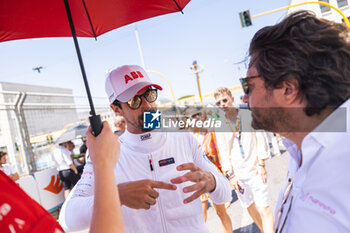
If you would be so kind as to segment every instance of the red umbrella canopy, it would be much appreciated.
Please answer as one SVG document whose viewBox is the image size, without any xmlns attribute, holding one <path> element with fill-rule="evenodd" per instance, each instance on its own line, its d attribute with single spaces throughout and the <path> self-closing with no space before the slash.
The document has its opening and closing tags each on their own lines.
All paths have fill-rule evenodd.
<svg viewBox="0 0 350 233">
<path fill-rule="evenodd" d="M 122 26 L 145 19 L 169 13 L 180 11 L 187 5 L 190 0 L 69 0 L 69 3 L 76 32 L 78 37 L 91 37 L 98 36 L 109 31 Z M 9 0 L 0 0 L 0 42 L 19 39 L 50 37 L 67 37 L 72 36 L 65 8 L 64 0 L 23 0 L 19 1 Z"/>
</svg>

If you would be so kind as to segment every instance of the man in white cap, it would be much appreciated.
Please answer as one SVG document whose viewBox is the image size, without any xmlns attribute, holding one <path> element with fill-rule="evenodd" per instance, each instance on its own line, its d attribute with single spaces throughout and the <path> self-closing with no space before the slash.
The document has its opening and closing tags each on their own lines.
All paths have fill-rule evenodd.
<svg viewBox="0 0 350 233">
<path fill-rule="evenodd" d="M 51 155 L 53 160 L 56 164 L 56 166 L 59 176 L 60 179 L 63 184 L 64 192 L 64 198 L 66 199 L 71 191 L 78 181 L 80 177 L 79 178 L 79 173 L 72 160 L 71 155 L 72 152 L 67 149 L 68 142 L 64 142 L 60 142 L 58 147 L 54 149 Z"/>
<path fill-rule="evenodd" d="M 127 126 L 126 131 L 119 138 L 121 145 L 120 157 L 114 171 L 118 186 L 126 232 L 133 232 L 152 233 L 157 232 L 196 233 L 209 232 L 205 224 L 201 206 L 200 195 L 208 192 L 212 201 L 218 204 L 223 204 L 230 200 L 231 194 L 229 182 L 204 155 L 200 145 L 194 137 L 188 133 L 154 132 L 143 128 L 143 111 L 156 111 L 157 90 L 163 90 L 160 86 L 152 83 L 145 71 L 140 66 L 126 65 L 113 70 L 106 79 L 106 91 L 113 111 L 125 118 Z M 60 223 L 68 230 L 81 230 L 89 226 L 91 219 L 93 200 L 93 181 L 94 177 L 91 163 L 87 162 L 83 176 L 61 210 Z"/>
</svg>

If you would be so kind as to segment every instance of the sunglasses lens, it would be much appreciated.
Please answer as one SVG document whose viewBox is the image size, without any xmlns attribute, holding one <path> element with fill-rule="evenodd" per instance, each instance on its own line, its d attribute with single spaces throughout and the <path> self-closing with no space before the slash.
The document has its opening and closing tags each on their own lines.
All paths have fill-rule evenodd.
<svg viewBox="0 0 350 233">
<path fill-rule="evenodd" d="M 142 96 L 146 99 L 146 101 L 150 103 L 154 102 L 157 98 L 157 90 L 149 89 L 151 90 L 146 91 L 143 95 L 138 95 L 134 96 L 131 100 L 130 99 L 127 103 L 130 108 L 135 110 L 139 108 L 142 102 Z"/>
<path fill-rule="evenodd" d="M 240 78 L 240 80 L 242 87 L 243 90 L 246 95 L 250 94 L 249 93 L 249 88 L 247 80 L 246 80 L 242 78 L 241 80 Z"/>
<path fill-rule="evenodd" d="M 156 102 L 157 96 L 157 90 L 150 90 L 146 92 L 145 95 L 146 100 L 150 103 L 154 102 L 155 100 Z"/>
<path fill-rule="evenodd" d="M 220 106 L 222 100 L 222 103 L 227 103 L 228 101 L 228 99 L 223 99 L 221 100 L 220 100 L 217 102 L 216 103 L 217 106 Z"/>
<path fill-rule="evenodd" d="M 142 97 L 136 96 L 134 97 L 130 100 L 128 101 L 128 105 L 131 109 L 135 109 L 139 108 L 139 107 L 141 104 L 141 98 Z"/>
</svg>

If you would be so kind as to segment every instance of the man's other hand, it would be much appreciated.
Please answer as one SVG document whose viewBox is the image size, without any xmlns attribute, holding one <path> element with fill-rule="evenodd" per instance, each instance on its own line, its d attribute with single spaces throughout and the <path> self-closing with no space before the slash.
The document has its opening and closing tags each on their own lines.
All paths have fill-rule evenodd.
<svg viewBox="0 0 350 233">
<path fill-rule="evenodd" d="M 179 184 L 187 181 L 191 181 L 195 183 L 194 185 L 188 186 L 183 189 L 184 194 L 185 193 L 194 192 L 191 196 L 185 199 L 184 202 L 185 204 L 190 202 L 198 198 L 202 194 L 214 191 L 216 186 L 216 182 L 214 177 L 210 172 L 206 171 L 203 170 L 192 163 L 187 163 L 177 166 L 177 170 L 179 171 L 190 170 L 189 172 L 182 176 L 175 178 L 171 180 L 171 183 L 175 184 Z"/>
<path fill-rule="evenodd" d="M 239 178 L 238 180 L 237 176 L 235 176 L 229 180 L 231 187 L 232 188 L 237 191 L 239 191 L 239 185 L 238 187 L 239 183 Z"/>
<path fill-rule="evenodd" d="M 266 184 L 267 180 L 267 173 L 265 167 L 258 165 L 257 168 L 257 172 L 261 177 L 264 184 Z"/>
</svg>

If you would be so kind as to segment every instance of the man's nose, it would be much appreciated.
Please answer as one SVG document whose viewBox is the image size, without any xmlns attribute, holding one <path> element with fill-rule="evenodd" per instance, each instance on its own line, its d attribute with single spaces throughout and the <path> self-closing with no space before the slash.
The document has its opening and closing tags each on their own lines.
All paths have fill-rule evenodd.
<svg viewBox="0 0 350 233">
<path fill-rule="evenodd" d="M 249 103 L 249 96 L 245 94 L 243 97 L 242 101 L 244 102 L 242 103 Z"/>
<path fill-rule="evenodd" d="M 145 97 L 142 97 L 142 104 L 141 104 L 143 109 L 149 109 L 153 107 L 151 102 L 150 104 L 146 99 Z"/>
<path fill-rule="evenodd" d="M 225 107 L 229 106 L 228 105 L 227 101 L 226 103 L 222 101 L 220 105 L 221 108 Z"/>
</svg>

